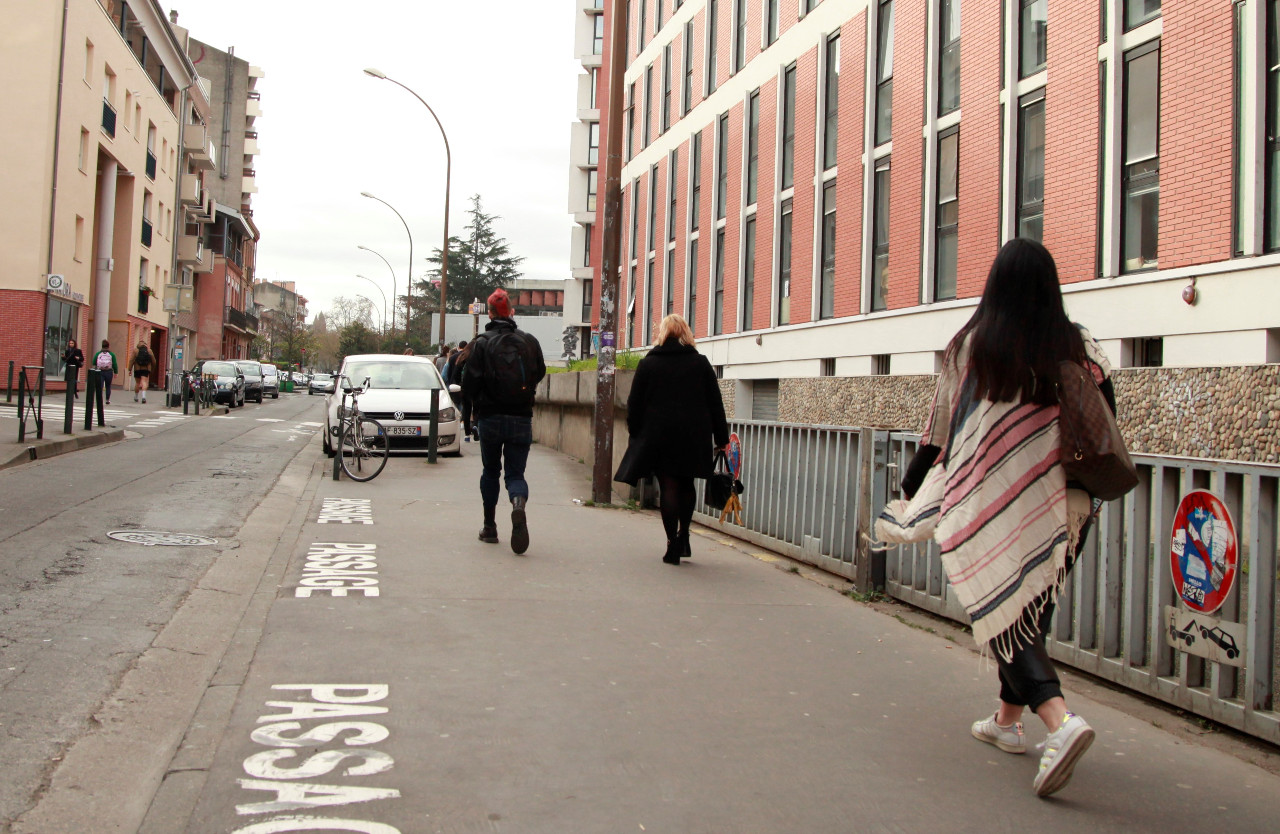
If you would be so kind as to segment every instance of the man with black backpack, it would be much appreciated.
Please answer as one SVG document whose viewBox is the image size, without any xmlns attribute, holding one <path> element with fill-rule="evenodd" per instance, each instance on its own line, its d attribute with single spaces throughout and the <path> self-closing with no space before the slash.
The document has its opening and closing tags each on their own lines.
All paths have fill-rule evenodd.
<svg viewBox="0 0 1280 834">
<path fill-rule="evenodd" d="M 511 549 L 517 554 L 523 554 L 529 545 L 526 509 L 529 492 L 524 472 L 532 440 L 532 413 L 536 387 L 546 373 L 541 347 L 536 338 L 518 329 L 513 319 L 510 298 L 500 287 L 488 297 L 489 324 L 471 344 L 470 356 L 464 367 L 462 385 L 465 395 L 471 399 L 474 419 L 479 432 L 482 461 L 481 492 L 485 519 L 478 540 L 488 543 L 498 543 L 495 515 L 500 491 L 499 475 L 503 473 L 512 508 Z"/>
</svg>

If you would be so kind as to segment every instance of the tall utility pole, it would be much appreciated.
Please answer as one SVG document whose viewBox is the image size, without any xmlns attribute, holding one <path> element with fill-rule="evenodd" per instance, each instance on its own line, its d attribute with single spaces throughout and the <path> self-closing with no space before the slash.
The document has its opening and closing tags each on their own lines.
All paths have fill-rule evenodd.
<svg viewBox="0 0 1280 834">
<path fill-rule="evenodd" d="M 597 387 L 594 417 L 594 450 L 592 497 L 597 504 L 610 503 L 612 493 L 615 377 L 615 349 L 621 244 L 621 178 L 623 135 L 624 76 L 626 63 L 626 29 L 629 13 L 629 0 L 614 0 L 605 7 L 610 20 L 607 127 L 604 166 L 604 225 L 602 240 L 599 317 L 600 347 L 598 355 Z"/>
</svg>

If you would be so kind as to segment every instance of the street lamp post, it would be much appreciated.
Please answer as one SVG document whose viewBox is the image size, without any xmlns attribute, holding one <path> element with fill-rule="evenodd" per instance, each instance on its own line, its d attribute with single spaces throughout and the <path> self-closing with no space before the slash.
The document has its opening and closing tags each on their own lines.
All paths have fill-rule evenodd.
<svg viewBox="0 0 1280 834">
<path fill-rule="evenodd" d="M 377 282 L 365 276 L 357 274 L 355 277 L 361 278 L 373 284 L 378 290 L 382 296 L 384 304 L 384 308 L 382 312 L 382 325 L 385 332 L 387 318 L 386 309 L 387 301 L 385 293 Z M 370 301 L 371 304 L 373 304 L 372 300 L 366 299 Z M 363 298 L 365 296 L 357 296 Z"/>
<path fill-rule="evenodd" d="M 406 344 L 408 341 L 410 328 L 411 314 L 413 245 L 412 235 L 408 225 L 403 216 L 390 204 L 368 192 L 361 192 L 361 196 L 373 199 L 385 205 L 394 212 L 403 224 L 409 239 L 409 269 L 407 281 L 406 298 L 405 334 Z"/>
<path fill-rule="evenodd" d="M 362 245 L 358 245 L 358 249 L 370 252 L 380 258 L 387 266 L 391 273 L 393 289 L 391 308 L 390 327 L 391 338 L 394 343 L 395 333 L 395 323 L 396 281 L 396 277 L 394 269 L 386 258 L 376 251 Z"/>
<path fill-rule="evenodd" d="M 439 306 L 440 322 L 439 331 L 441 348 L 445 341 L 445 321 L 447 290 L 449 244 L 449 231 L 448 233 L 451 177 L 451 154 L 447 135 L 442 124 L 432 108 L 412 89 L 375 68 L 366 68 L 364 72 L 373 77 L 391 82 L 404 89 L 416 98 L 429 112 L 440 129 L 446 150 L 446 183 L 444 209 L 444 230 L 441 260 L 441 277 L 439 291 Z"/>
</svg>

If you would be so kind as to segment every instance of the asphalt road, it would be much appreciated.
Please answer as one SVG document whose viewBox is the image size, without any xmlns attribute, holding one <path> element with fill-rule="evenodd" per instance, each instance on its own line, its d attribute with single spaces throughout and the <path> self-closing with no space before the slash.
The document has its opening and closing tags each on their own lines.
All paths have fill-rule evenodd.
<svg viewBox="0 0 1280 834">
<path fill-rule="evenodd" d="M 127 441 L 0 470 L 0 711 L 0 831 L 26 810 L 45 785 L 70 743 L 96 725 L 93 716 L 219 556 L 242 546 L 241 530 L 247 516 L 269 492 L 290 460 L 314 439 L 319 400 L 295 395 L 233 410 L 228 416 L 184 416 L 157 403 L 135 405 L 120 391 L 107 419 L 126 428 Z M 162 531 L 211 537 L 217 544 L 194 547 L 149 547 L 113 540 L 109 531 Z"/>
</svg>

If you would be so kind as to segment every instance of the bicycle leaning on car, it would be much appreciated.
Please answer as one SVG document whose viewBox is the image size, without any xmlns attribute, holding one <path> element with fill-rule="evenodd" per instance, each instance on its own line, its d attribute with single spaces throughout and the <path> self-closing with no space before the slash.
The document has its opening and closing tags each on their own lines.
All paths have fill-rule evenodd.
<svg viewBox="0 0 1280 834">
<path fill-rule="evenodd" d="M 356 387 L 350 378 L 345 376 L 335 377 L 335 382 L 341 386 L 342 396 L 337 412 L 339 422 L 332 429 L 337 439 L 335 450 L 342 471 L 352 480 L 362 482 L 370 481 L 378 475 L 386 465 L 389 449 L 387 434 L 380 422 L 373 418 L 362 415 L 359 409 L 358 398 L 370 385 L 370 378 L 366 378 L 362 386 Z"/>
</svg>

